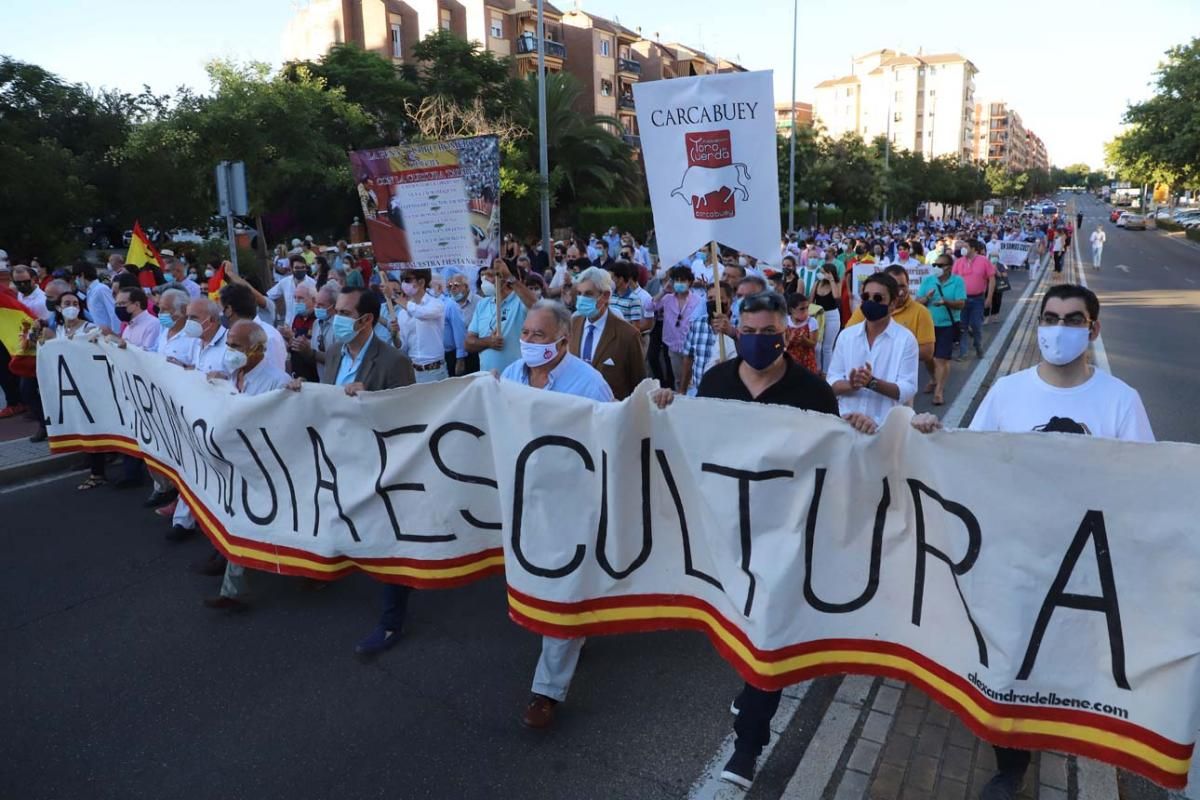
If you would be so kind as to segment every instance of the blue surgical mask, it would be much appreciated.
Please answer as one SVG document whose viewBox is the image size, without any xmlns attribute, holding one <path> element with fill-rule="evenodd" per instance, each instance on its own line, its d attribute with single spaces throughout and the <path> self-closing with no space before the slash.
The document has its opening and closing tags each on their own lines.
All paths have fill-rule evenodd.
<svg viewBox="0 0 1200 800">
<path fill-rule="evenodd" d="M 308 307 L 306 303 L 301 302 L 295 304 L 295 311 L 296 315 L 301 316 L 306 315 L 308 311 Z"/>
<path fill-rule="evenodd" d="M 174 320 L 171 314 L 164 312 L 158 313 L 158 318 L 160 325 L 164 328 L 169 328 L 173 326 Z"/>
<path fill-rule="evenodd" d="M 674 282 L 673 287 L 675 293 L 679 293 L 681 294 L 687 292 L 691 288 L 689 283 L 684 282 Z"/>
<path fill-rule="evenodd" d="M 320 307 L 316 307 L 314 311 L 315 318 L 319 321 L 324 321 L 328 318 L 329 314 L 328 309 Z"/>
<path fill-rule="evenodd" d="M 355 336 L 355 326 L 356 320 L 349 317 L 341 316 L 336 316 L 333 321 L 332 326 L 332 331 L 335 341 L 341 344 L 345 344 L 352 340 Z"/>
<path fill-rule="evenodd" d="M 597 306 L 596 300 L 591 297 L 581 295 L 576 298 L 576 313 L 586 318 L 590 319 L 596 314 Z"/>
</svg>

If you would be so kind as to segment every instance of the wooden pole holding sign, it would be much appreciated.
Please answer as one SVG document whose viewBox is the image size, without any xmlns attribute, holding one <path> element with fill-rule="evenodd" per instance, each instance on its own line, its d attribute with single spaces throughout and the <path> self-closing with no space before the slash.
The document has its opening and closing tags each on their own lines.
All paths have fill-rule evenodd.
<svg viewBox="0 0 1200 800">
<path fill-rule="evenodd" d="M 720 285 L 721 280 L 720 271 L 719 246 L 715 240 L 710 243 L 710 257 L 713 273 L 713 283 L 717 288 L 715 295 L 715 315 L 723 315 Z M 718 363 L 724 362 L 727 357 L 725 345 L 725 337 L 723 333 L 716 332 L 718 343 Z"/>
</svg>

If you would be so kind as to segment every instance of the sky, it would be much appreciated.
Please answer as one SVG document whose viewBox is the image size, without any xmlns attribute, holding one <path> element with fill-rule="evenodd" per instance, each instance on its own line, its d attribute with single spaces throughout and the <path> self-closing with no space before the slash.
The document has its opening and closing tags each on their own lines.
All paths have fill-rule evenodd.
<svg viewBox="0 0 1200 800">
<path fill-rule="evenodd" d="M 800 1 L 796 100 L 811 103 L 816 82 L 848 73 L 852 56 L 885 47 L 910 52 L 960 52 L 978 67 L 976 99 L 1006 101 L 1047 145 L 1052 162 L 1061 166 L 1082 162 L 1099 169 L 1103 162 L 1103 143 L 1117 134 L 1126 103 L 1143 99 L 1165 50 L 1200 31 L 1200 3 L 1195 0 L 1101 0 L 1057 6 L 1048 14 L 1045 0 L 1015 0 L 950 4 L 915 0 Z M 103 0 L 43 0 L 37 3 L 0 2 L 0 54 L 42 66 L 67 80 L 137 92 L 145 83 L 160 94 L 184 84 L 203 91 L 209 87 L 203 64 L 217 57 L 280 63 L 282 30 L 293 12 L 294 0 Z M 560 9 L 579 7 L 666 42 L 677 41 L 738 62 L 749 69 L 773 69 L 776 99 L 787 103 L 791 90 L 793 0 L 744 0 L 737 4 L 698 3 L 694 0 L 556 0 Z"/>
</svg>

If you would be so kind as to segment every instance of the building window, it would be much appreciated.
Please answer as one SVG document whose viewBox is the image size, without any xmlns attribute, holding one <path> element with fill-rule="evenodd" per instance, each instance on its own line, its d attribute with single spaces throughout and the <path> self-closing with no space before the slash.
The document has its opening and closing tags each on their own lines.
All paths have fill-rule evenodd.
<svg viewBox="0 0 1200 800">
<path fill-rule="evenodd" d="M 903 97 L 903 91 L 896 91 L 894 94 L 894 100 L 897 102 L 901 102 Z"/>
<path fill-rule="evenodd" d="M 451 30 L 451 11 L 448 9 L 440 9 L 439 18 L 439 25 L 442 30 Z"/>
<path fill-rule="evenodd" d="M 501 17 L 492 16 L 490 20 L 489 33 L 492 38 L 503 38 L 504 34 L 503 21 Z"/>
<path fill-rule="evenodd" d="M 931 89 L 928 93 L 929 97 L 932 97 L 936 96 L 936 90 Z"/>
<path fill-rule="evenodd" d="M 402 30 L 400 24 L 392 23 L 390 26 L 390 33 L 391 53 L 394 58 L 402 58 L 403 54 L 402 49 Z"/>
<path fill-rule="evenodd" d="M 613 83 L 611 80 L 602 78 L 600 81 L 600 95 L 604 97 L 610 97 L 613 93 Z"/>
<path fill-rule="evenodd" d="M 845 95 L 848 97 L 852 95 L 853 91 L 853 89 L 848 87 L 845 91 Z"/>
<path fill-rule="evenodd" d="M 606 38 L 600 38 L 600 48 L 599 52 L 601 56 L 605 56 L 606 57 L 610 55 L 610 40 Z"/>
</svg>

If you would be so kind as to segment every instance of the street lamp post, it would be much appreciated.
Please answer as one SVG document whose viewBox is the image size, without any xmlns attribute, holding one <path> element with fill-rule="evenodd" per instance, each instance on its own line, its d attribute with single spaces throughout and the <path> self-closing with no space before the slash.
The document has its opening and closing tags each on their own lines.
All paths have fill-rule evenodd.
<svg viewBox="0 0 1200 800">
<path fill-rule="evenodd" d="M 890 167 L 890 153 L 892 114 L 892 101 L 894 93 L 894 80 L 884 82 L 887 89 L 887 108 L 885 124 L 885 181 L 887 178 Z M 881 215 L 881 221 L 886 223 L 888 214 L 888 196 L 885 188 L 883 207 Z M 889 67 L 888 75 L 894 77 L 894 67 Z"/>
<path fill-rule="evenodd" d="M 795 156 L 796 134 L 796 102 L 798 11 L 798 0 L 794 0 L 793 9 L 793 50 L 792 73 L 792 87 L 790 117 L 789 193 L 788 222 L 789 233 L 795 231 L 794 215 L 795 201 Z"/>
<path fill-rule="evenodd" d="M 549 203 L 548 160 L 545 73 L 545 45 L 544 0 L 537 0 L 537 75 L 538 109 L 539 163 L 539 178 L 541 197 L 541 220 L 543 251 L 550 259 L 551 247 L 551 237 Z"/>
</svg>

